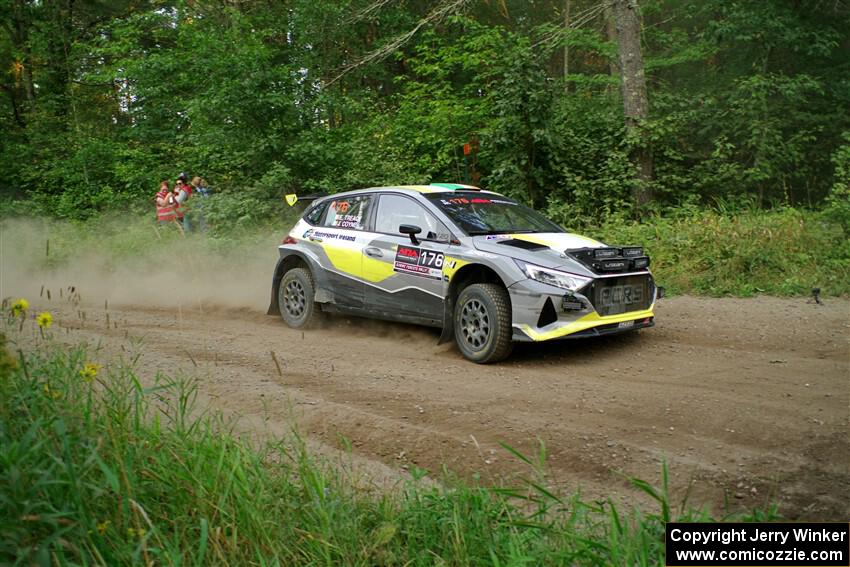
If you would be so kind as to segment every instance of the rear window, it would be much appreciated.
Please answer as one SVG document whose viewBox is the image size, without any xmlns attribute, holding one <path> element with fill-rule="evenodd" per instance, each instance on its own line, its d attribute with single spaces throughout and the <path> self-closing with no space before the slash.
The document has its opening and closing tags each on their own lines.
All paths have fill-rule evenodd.
<svg viewBox="0 0 850 567">
<path fill-rule="evenodd" d="M 323 202 L 315 205 L 306 211 L 302 218 L 308 223 L 312 225 L 317 225 L 320 221 L 327 205 L 327 202 Z"/>
<path fill-rule="evenodd" d="M 371 195 L 358 195 L 338 198 L 329 202 L 322 218 L 321 226 L 331 228 L 336 228 L 358 230 L 364 230 L 368 219 L 368 214 L 372 200 Z"/>
</svg>

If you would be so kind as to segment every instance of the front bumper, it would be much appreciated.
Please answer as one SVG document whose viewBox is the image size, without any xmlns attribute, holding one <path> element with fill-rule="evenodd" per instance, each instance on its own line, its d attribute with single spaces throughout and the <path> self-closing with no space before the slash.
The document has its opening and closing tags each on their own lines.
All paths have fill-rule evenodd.
<svg viewBox="0 0 850 567">
<path fill-rule="evenodd" d="M 648 276 L 648 298 L 642 305 L 637 305 L 635 309 L 609 315 L 602 315 L 594 308 L 593 303 L 588 297 L 579 293 L 571 293 L 531 280 L 519 281 L 508 288 L 512 306 L 513 341 L 542 341 L 565 338 L 575 338 L 619 333 L 654 326 L 654 308 L 657 297 L 657 289 L 652 278 Z M 568 302 L 574 305 L 572 309 L 563 309 L 564 295 L 571 295 Z"/>
</svg>

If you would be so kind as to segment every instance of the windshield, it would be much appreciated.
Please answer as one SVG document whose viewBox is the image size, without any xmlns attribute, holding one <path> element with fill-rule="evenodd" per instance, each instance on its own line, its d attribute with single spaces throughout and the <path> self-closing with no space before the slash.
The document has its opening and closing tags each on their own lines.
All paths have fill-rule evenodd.
<svg viewBox="0 0 850 567">
<path fill-rule="evenodd" d="M 564 232 L 562 228 L 535 211 L 504 196 L 487 193 L 452 191 L 452 192 L 427 194 L 427 198 L 469 236 L 492 234 L 547 232 Z"/>
</svg>

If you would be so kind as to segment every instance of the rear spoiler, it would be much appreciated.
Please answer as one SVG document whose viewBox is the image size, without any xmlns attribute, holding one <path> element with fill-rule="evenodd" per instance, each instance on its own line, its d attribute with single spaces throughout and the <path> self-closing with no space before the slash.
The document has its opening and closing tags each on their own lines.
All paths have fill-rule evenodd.
<svg viewBox="0 0 850 567">
<path fill-rule="evenodd" d="M 296 205 L 298 203 L 303 203 L 305 206 L 320 198 L 327 196 L 327 194 L 323 193 L 315 193 L 307 195 L 300 196 L 296 194 L 292 193 L 293 194 L 286 194 L 284 197 L 285 202 L 291 207 Z"/>
</svg>

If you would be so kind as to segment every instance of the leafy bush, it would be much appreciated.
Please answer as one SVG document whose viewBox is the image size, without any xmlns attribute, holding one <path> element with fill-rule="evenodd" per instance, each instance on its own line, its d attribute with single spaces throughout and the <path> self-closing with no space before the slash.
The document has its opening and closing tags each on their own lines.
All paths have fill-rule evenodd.
<svg viewBox="0 0 850 567">
<path fill-rule="evenodd" d="M 850 238 L 850 132 L 845 132 L 843 136 L 845 143 L 837 149 L 832 159 L 835 166 L 835 180 L 829 195 L 824 213 L 825 217 L 841 226 L 846 237 Z"/>
<path fill-rule="evenodd" d="M 645 246 L 652 261 L 651 269 L 659 283 L 673 293 L 750 296 L 759 293 L 782 295 L 809 294 L 813 287 L 819 287 L 825 295 L 845 295 L 850 293 L 850 243 L 840 226 L 827 215 L 788 207 L 772 211 L 764 211 L 755 207 L 722 212 L 696 207 L 682 207 L 639 222 L 620 215 L 610 215 L 600 223 L 591 222 L 577 226 L 575 218 L 562 213 L 557 219 L 569 229 L 578 230 L 612 244 L 639 244 Z"/>
</svg>

